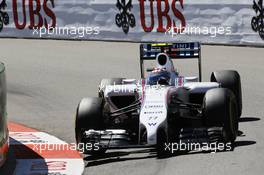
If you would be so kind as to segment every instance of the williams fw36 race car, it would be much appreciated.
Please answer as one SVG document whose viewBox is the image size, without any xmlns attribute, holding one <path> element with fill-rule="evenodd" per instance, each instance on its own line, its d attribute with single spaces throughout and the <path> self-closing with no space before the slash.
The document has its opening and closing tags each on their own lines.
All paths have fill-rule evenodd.
<svg viewBox="0 0 264 175">
<path fill-rule="evenodd" d="M 76 142 L 85 146 L 85 153 L 93 155 L 104 153 L 108 149 L 134 148 L 149 147 L 156 147 L 157 155 L 166 153 L 165 147 L 170 143 L 178 143 L 182 140 L 189 140 L 200 137 L 205 139 L 207 143 L 230 143 L 232 146 L 238 134 L 238 121 L 242 112 L 242 100 L 240 76 L 237 71 L 229 70 L 218 71 L 211 73 L 211 82 L 202 82 L 201 57 L 201 50 L 200 43 L 175 43 L 171 44 L 163 43 L 158 44 L 140 44 L 140 52 L 141 80 L 120 78 L 104 79 L 100 83 L 98 97 L 94 98 L 85 98 L 81 100 L 77 108 L 75 127 Z M 198 59 L 199 76 L 193 77 L 183 77 L 174 67 L 172 59 Z M 152 69 L 144 69 L 144 62 L 148 60 L 154 60 L 157 66 Z M 203 133 L 198 132 L 202 128 Z"/>
</svg>

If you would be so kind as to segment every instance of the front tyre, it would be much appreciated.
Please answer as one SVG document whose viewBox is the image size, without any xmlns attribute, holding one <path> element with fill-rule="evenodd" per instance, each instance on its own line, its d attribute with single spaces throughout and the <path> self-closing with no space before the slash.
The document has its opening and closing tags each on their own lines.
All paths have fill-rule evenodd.
<svg viewBox="0 0 264 175">
<path fill-rule="evenodd" d="M 83 142 L 84 132 L 92 129 L 95 130 L 102 130 L 103 128 L 103 116 L 102 112 L 103 104 L 103 100 L 100 98 L 86 98 L 82 99 L 77 108 L 76 116 L 75 121 L 75 134 L 76 142 L 80 147 L 80 144 L 86 144 L 87 143 Z M 84 145 L 85 147 L 83 148 L 84 153 L 91 154 L 93 155 L 105 152 L 107 150 L 102 149 L 98 149 L 96 150 L 92 149 L 90 150 L 86 150 L 86 145 Z M 94 143 L 88 143 L 91 144 L 96 144 Z"/>
<path fill-rule="evenodd" d="M 237 108 L 236 99 L 233 93 L 233 92 L 228 89 L 224 88 L 218 88 L 216 89 L 212 89 L 206 92 L 204 99 L 203 106 L 203 114 L 205 118 L 206 125 L 209 127 L 222 127 L 223 131 L 222 135 L 224 143 L 228 143 L 229 142 L 233 143 L 236 139 L 238 131 L 238 112 Z"/>
</svg>

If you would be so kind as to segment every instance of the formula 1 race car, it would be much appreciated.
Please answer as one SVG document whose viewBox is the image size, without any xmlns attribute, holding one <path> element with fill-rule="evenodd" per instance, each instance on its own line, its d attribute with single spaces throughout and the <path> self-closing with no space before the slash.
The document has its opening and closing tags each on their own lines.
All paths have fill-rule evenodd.
<svg viewBox="0 0 264 175">
<path fill-rule="evenodd" d="M 211 82 L 202 82 L 201 57 L 200 43 L 196 43 L 150 44 L 140 44 L 141 80 L 119 78 L 103 79 L 99 86 L 99 95 L 95 98 L 86 98 L 82 99 L 78 106 L 76 116 L 75 127 L 76 143 L 85 145 L 90 144 L 90 146 L 86 146 L 85 153 L 93 155 L 103 153 L 108 149 L 152 147 L 157 147 L 157 154 L 163 154 L 166 143 L 178 142 L 184 137 L 193 136 L 194 131 L 188 134 L 184 134 L 186 128 L 205 128 L 206 133 L 202 136 L 208 138 L 208 142 L 234 143 L 238 133 L 238 121 L 242 112 L 242 100 L 240 76 L 237 71 L 228 70 L 213 72 L 211 75 Z M 199 77 L 185 77 L 181 75 L 174 69 L 172 59 L 192 59 L 198 58 Z M 144 60 L 156 60 L 157 67 L 152 69 L 147 69 L 148 74 L 145 78 Z"/>
</svg>

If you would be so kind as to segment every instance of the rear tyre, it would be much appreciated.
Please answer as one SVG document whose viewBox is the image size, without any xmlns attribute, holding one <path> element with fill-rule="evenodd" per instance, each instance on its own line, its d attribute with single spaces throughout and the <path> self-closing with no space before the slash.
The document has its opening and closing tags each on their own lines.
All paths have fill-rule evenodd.
<svg viewBox="0 0 264 175">
<path fill-rule="evenodd" d="M 229 142 L 234 143 L 235 140 L 237 136 L 238 130 L 238 112 L 237 108 L 236 99 L 233 93 L 233 92 L 228 89 L 224 88 L 218 88 L 216 89 L 212 89 L 206 92 L 204 99 L 203 106 L 203 113 L 205 117 L 205 121 L 207 126 L 210 127 L 223 127 L 223 134 L 222 132 L 223 142 L 225 143 Z"/>
<path fill-rule="evenodd" d="M 238 107 L 238 117 L 239 119 L 242 113 L 242 97 L 241 82 L 239 73 L 237 71 L 229 70 L 223 70 L 225 71 L 221 71 L 213 72 L 211 75 L 211 82 L 218 82 L 222 88 L 226 88 L 230 90 L 234 93 Z"/>
<path fill-rule="evenodd" d="M 91 129 L 98 130 L 102 130 L 103 128 L 103 112 L 102 114 L 103 100 L 100 98 L 86 98 L 82 99 L 77 108 L 75 123 L 75 133 L 76 143 L 80 146 L 79 144 L 85 143 L 83 141 L 84 131 L 90 130 Z M 95 155 L 96 154 L 100 154 L 105 152 L 106 150 L 102 148 L 95 150 L 94 149 L 90 150 L 85 149 L 86 145 L 85 147 L 81 149 L 84 149 L 84 153 Z M 95 143 L 90 143 L 93 144 Z"/>
</svg>

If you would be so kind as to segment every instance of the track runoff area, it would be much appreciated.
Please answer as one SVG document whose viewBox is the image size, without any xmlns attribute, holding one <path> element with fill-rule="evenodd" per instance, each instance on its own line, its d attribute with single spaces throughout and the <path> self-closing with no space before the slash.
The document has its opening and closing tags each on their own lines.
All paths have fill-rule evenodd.
<svg viewBox="0 0 264 175">
<path fill-rule="evenodd" d="M 14 154 L 13 161 L 16 165 L 14 166 L 12 171 L 8 170 L 0 170 L 1 175 L 53 175 L 82 175 L 84 168 L 84 163 L 80 153 L 76 151 L 75 145 L 70 145 L 54 136 L 44 132 L 39 131 L 35 129 L 29 128 L 25 126 L 11 122 L 8 125 L 10 133 L 9 145 L 11 154 Z M 7 165 L 11 163 L 7 161 Z M 5 169 L 5 167 L 2 168 Z"/>
</svg>

